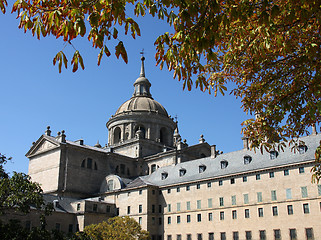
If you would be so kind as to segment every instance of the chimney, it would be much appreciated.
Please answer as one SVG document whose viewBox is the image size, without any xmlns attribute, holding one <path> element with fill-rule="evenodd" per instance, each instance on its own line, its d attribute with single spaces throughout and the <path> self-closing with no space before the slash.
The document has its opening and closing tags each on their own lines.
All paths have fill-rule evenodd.
<svg viewBox="0 0 321 240">
<path fill-rule="evenodd" d="M 312 135 L 317 135 L 316 127 L 315 124 L 312 124 Z"/>
<path fill-rule="evenodd" d="M 247 149 L 248 151 L 249 147 L 249 141 L 248 137 L 244 136 L 243 138 L 242 136 L 243 145 L 243 149 Z"/>
<path fill-rule="evenodd" d="M 216 145 L 212 145 L 211 148 L 211 158 L 216 158 Z"/>
</svg>

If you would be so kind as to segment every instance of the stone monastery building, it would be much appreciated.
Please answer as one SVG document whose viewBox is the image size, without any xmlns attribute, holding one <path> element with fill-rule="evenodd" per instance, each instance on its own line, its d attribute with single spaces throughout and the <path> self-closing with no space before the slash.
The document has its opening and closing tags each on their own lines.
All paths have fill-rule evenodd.
<svg viewBox="0 0 321 240">
<path fill-rule="evenodd" d="M 134 84 L 134 95 L 119 107 L 115 114 L 109 119 L 106 125 L 109 132 L 108 146 L 103 147 L 98 143 L 94 146 L 85 145 L 84 140 L 68 141 L 64 131 L 53 137 L 49 126 L 45 132 L 33 145 L 26 155 L 29 159 L 29 174 L 33 180 L 40 183 L 45 193 L 46 200 L 54 203 L 55 213 L 47 219 L 48 228 L 53 228 L 66 232 L 74 232 L 82 229 L 87 225 L 100 222 L 114 216 L 129 216 L 135 219 L 150 232 L 152 240 L 268 240 L 321 239 L 321 185 L 311 183 L 311 175 L 310 170 L 314 162 L 314 152 L 321 139 L 321 135 L 314 132 L 309 136 L 300 138 L 303 143 L 294 151 L 289 148 L 279 152 L 275 151 L 261 153 L 249 150 L 247 138 L 243 138 L 244 148 L 238 151 L 223 154 L 218 152 L 215 145 L 210 145 L 201 137 L 198 144 L 189 147 L 181 138 L 176 122 L 168 114 L 165 108 L 152 98 L 150 90 L 151 84 L 145 76 L 144 65 L 144 58 L 142 58 L 141 72 Z M 20 216 L 28 227 L 38 224 L 36 218 L 31 214 L 26 216 Z"/>
</svg>

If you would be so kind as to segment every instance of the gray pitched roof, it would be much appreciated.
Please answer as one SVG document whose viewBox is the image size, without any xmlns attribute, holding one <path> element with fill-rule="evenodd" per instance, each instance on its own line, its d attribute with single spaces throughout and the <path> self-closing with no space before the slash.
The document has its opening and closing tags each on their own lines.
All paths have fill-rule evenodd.
<svg viewBox="0 0 321 240">
<path fill-rule="evenodd" d="M 262 170 L 273 167 L 280 167 L 286 165 L 299 163 L 314 160 L 314 153 L 317 146 L 319 146 L 319 142 L 321 139 L 321 134 L 317 135 L 303 137 L 299 139 L 304 142 L 307 147 L 307 151 L 301 155 L 298 151 L 294 152 L 290 147 L 285 148 L 284 151 L 280 151 L 277 158 L 272 160 L 270 158 L 270 153 L 266 152 L 262 153 L 258 150 L 256 151 L 243 149 L 238 151 L 228 153 L 219 155 L 215 158 L 209 157 L 186 162 L 180 163 L 176 165 L 163 167 L 158 169 L 153 173 L 146 177 L 146 181 L 159 186 L 164 186 L 172 184 L 184 183 L 185 182 L 202 180 L 219 177 L 222 177 L 234 174 L 240 174 L 251 171 Z M 244 156 L 250 156 L 253 160 L 248 164 L 244 164 Z M 222 170 L 221 165 L 222 161 L 228 161 L 228 166 Z M 182 176 L 179 175 L 179 169 L 186 169 L 186 174 Z M 206 166 L 206 170 L 200 173 L 198 167 L 202 165 Z M 162 173 L 167 173 L 168 177 L 162 180 Z"/>
</svg>

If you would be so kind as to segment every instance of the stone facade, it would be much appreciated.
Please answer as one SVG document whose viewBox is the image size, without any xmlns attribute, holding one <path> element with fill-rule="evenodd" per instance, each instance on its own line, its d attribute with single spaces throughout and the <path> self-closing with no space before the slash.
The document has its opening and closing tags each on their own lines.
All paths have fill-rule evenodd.
<svg viewBox="0 0 321 240">
<path fill-rule="evenodd" d="M 235 152 L 220 154 L 215 145 L 210 146 L 201 135 L 198 145 L 189 146 L 181 139 L 176 122 L 168 114 L 164 107 L 152 98 L 150 91 L 151 84 L 145 76 L 144 67 L 144 59 L 142 59 L 141 74 L 134 84 L 134 94 L 129 100 L 122 104 L 106 125 L 109 132 L 108 146 L 102 147 L 98 143 L 94 146 L 85 145 L 83 140 L 73 141 L 67 140 L 64 130 L 56 136 L 51 135 L 50 128 L 36 141 L 26 155 L 29 159 L 29 174 L 33 180 L 40 183 L 45 193 L 46 200 L 54 202 L 56 211 L 49 221 L 48 227 L 69 231 L 81 230 L 88 224 L 100 222 L 116 215 L 133 217 L 150 233 L 153 240 L 161 240 L 266 239 L 321 239 L 320 221 L 321 213 L 321 185 L 312 184 L 310 171 L 314 161 L 314 152 L 321 138 L 318 134 L 301 138 L 302 143 L 296 151 L 286 148 L 284 152 L 257 152 L 249 150 L 246 143 L 243 149 Z M 25 223 L 36 222 L 33 218 L 24 217 Z"/>
</svg>

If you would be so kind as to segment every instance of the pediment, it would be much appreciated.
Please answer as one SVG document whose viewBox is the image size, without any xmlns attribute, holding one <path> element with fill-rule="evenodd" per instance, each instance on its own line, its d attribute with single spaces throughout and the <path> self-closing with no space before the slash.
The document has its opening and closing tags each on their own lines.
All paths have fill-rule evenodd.
<svg viewBox="0 0 321 240">
<path fill-rule="evenodd" d="M 51 150 L 55 148 L 59 147 L 59 143 L 57 143 L 48 139 L 41 137 L 31 148 L 26 155 L 28 157 L 32 155 L 35 155 L 43 153 Z"/>
</svg>

